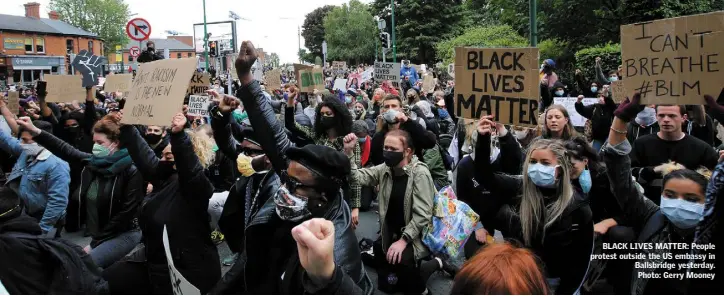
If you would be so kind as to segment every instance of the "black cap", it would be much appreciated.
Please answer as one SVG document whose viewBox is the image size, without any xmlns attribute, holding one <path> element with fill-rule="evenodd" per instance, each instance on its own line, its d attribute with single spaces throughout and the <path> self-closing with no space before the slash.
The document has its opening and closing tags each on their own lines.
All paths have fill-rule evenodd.
<svg viewBox="0 0 724 296">
<path fill-rule="evenodd" d="M 307 145 L 302 148 L 293 147 L 288 149 L 286 153 L 290 161 L 296 161 L 313 171 L 321 177 L 330 179 L 341 185 L 343 181 L 350 174 L 351 170 L 350 160 L 347 155 L 330 147 L 319 145 Z"/>
</svg>

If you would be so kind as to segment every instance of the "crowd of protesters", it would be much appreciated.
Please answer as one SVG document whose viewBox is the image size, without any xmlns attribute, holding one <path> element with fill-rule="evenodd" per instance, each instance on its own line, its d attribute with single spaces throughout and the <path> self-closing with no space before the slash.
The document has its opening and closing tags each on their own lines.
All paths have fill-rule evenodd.
<svg viewBox="0 0 724 296">
<path fill-rule="evenodd" d="M 536 128 L 501 125 L 488 114 L 479 119 L 457 118 L 454 83 L 449 75 L 433 69 L 418 71 L 408 60 L 402 63 L 399 82 L 358 78 L 371 67 L 363 64 L 342 70 L 324 66 L 325 88 L 301 93 L 292 71 L 283 71 L 280 89 L 261 84 L 250 75 L 256 52 L 250 42 L 244 42 L 235 64 L 238 77 L 230 87 L 221 75 L 208 87 L 213 101 L 206 117 L 187 115 L 187 105 L 163 126 L 123 125 L 124 94 L 87 88 L 85 97 L 71 103 L 48 103 L 45 81 L 28 88 L 12 86 L 19 96 L 19 109 L 10 111 L 7 92 L 0 99 L 0 284 L 12 294 L 172 294 L 179 286 L 169 273 L 169 258 L 186 280 L 204 294 L 371 294 L 378 290 L 386 293 L 427 294 L 430 275 L 439 271 L 454 279 L 451 294 L 578 294 L 585 293 L 648 294 L 722 294 L 721 286 L 708 279 L 647 279 L 640 272 L 664 272 L 663 267 L 641 268 L 662 260 L 597 260 L 601 243 L 718 243 L 719 197 L 724 191 L 724 167 L 717 128 L 724 119 L 724 93 L 705 95 L 706 106 L 641 105 L 638 93 L 616 103 L 609 84 L 625 78 L 619 69 L 601 69 L 599 58 L 593 66 L 597 77 L 586 77 L 577 69 L 574 81 L 562 81 L 551 58 L 543 61 L 540 71 L 540 119 Z M 469 207 L 479 219 L 461 244 L 461 258 L 448 257 L 425 238 L 441 217 L 437 200 L 446 191 L 458 197 L 455 205 Z M 370 241 L 356 235 L 363 211 L 376 211 L 379 219 L 378 237 Z M 556 97 L 578 97 L 574 110 L 587 120 L 585 129 L 573 126 L 569 109 L 553 103 Z M 77 246 L 63 239 L 64 234 L 79 231 L 91 238 L 89 246 Z M 718 262 L 718 250 L 680 249 L 673 254 L 715 254 Z M 221 259 L 216 245 L 225 240 L 233 255 Z M 349 79 L 345 89 L 334 89 L 336 77 Z M 434 76 L 432 89 L 423 85 L 424 75 Z M 675 263 L 701 263 L 701 259 L 676 259 Z M 584 106 L 582 98 L 598 98 L 596 104 Z M 144 52 L 149 62 L 158 59 L 157 54 Z M 378 273 L 375 282 L 366 271 L 371 268 Z M 221 264 L 232 267 L 222 276 Z M 171 249 L 165 249 L 164 231 Z M 645 252 L 663 254 L 659 248 Z"/>
</svg>

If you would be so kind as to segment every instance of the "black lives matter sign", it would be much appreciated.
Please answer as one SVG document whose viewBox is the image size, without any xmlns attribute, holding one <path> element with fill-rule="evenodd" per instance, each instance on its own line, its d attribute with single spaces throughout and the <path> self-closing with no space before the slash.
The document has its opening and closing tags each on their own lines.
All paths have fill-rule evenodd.
<svg viewBox="0 0 724 296">
<path fill-rule="evenodd" d="M 375 62 L 374 75 L 375 80 L 379 82 L 386 81 L 390 81 L 396 89 L 399 87 L 400 77 L 400 72 L 401 64 L 399 63 Z"/>
<path fill-rule="evenodd" d="M 460 47 L 455 49 L 456 53 L 455 68 L 455 110 L 459 116 L 466 118 L 477 119 L 484 115 L 495 115 L 495 121 L 505 124 L 532 127 L 537 126 L 537 115 L 539 90 L 538 48 L 466 48 Z"/>
<path fill-rule="evenodd" d="M 660 20 L 623 26 L 621 28 L 622 57 L 626 94 L 640 92 L 643 104 L 704 104 L 703 95 L 719 96 L 724 83 L 724 12 L 712 13 Z"/>
</svg>

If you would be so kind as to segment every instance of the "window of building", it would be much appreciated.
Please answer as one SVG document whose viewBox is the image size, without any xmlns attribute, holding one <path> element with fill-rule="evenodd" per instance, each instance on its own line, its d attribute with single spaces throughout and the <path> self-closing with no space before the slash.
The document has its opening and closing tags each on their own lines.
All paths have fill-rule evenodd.
<svg viewBox="0 0 724 296">
<path fill-rule="evenodd" d="M 88 41 L 88 52 L 92 54 L 94 54 L 93 41 Z"/>
<path fill-rule="evenodd" d="M 177 59 L 181 59 L 182 57 L 182 53 L 177 53 Z"/>
<path fill-rule="evenodd" d="M 192 57 L 192 53 L 187 53 L 187 57 L 190 58 Z"/>
<path fill-rule="evenodd" d="M 74 52 L 74 44 L 72 39 L 68 39 L 66 40 L 66 44 L 67 54 L 75 53 Z"/>
<path fill-rule="evenodd" d="M 44 38 L 36 38 L 35 41 L 35 48 L 37 53 L 45 53 L 44 42 Z"/>
<path fill-rule="evenodd" d="M 128 56 L 128 60 L 129 62 L 133 62 L 134 59 L 132 55 L 131 57 L 130 53 Z"/>
<path fill-rule="evenodd" d="M 28 52 L 33 52 L 33 38 L 25 38 L 25 51 Z"/>
</svg>

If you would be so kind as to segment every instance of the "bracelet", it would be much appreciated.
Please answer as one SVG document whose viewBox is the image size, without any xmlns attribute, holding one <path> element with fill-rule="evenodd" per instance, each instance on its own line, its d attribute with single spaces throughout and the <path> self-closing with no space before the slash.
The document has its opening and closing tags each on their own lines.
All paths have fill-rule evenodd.
<svg viewBox="0 0 724 296">
<path fill-rule="evenodd" d="M 610 127 L 611 130 L 619 134 L 625 134 L 623 135 L 627 134 L 627 131 L 621 131 L 616 129 L 612 127 Z"/>
</svg>

